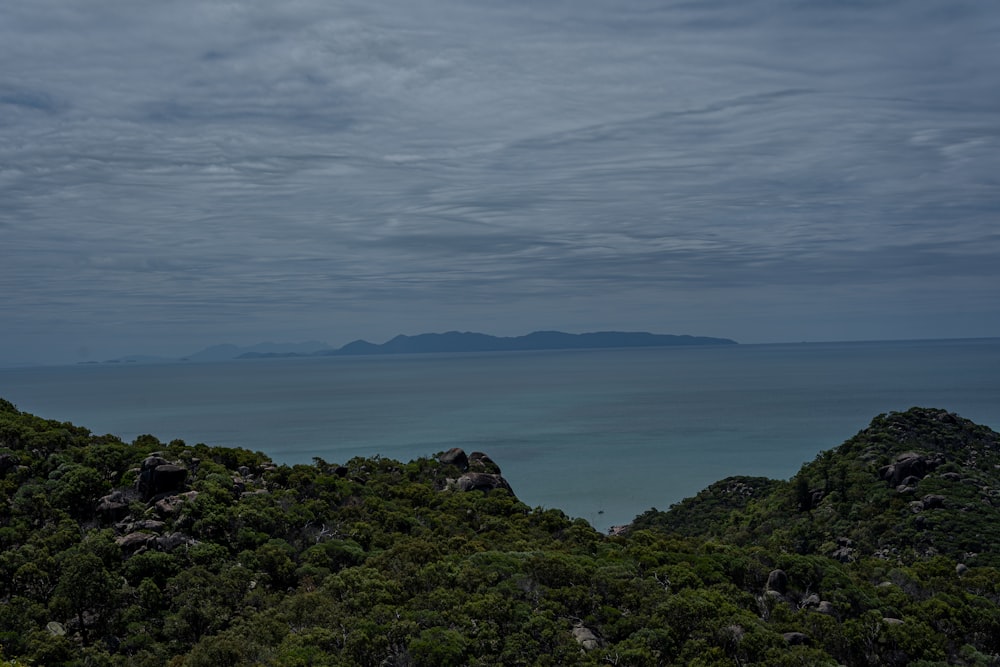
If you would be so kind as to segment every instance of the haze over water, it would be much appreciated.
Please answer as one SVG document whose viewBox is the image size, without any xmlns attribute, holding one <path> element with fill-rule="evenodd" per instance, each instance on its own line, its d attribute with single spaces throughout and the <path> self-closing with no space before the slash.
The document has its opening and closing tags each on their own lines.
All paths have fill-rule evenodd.
<svg viewBox="0 0 1000 667">
<path fill-rule="evenodd" d="M 532 506 L 557 507 L 602 529 L 627 522 L 650 506 L 662 509 L 723 477 L 738 474 L 787 478 L 819 452 L 842 443 L 880 413 L 920 405 L 944 408 L 1000 430 L 1000 339 L 979 340 L 760 345 L 341 358 L 274 359 L 205 364 L 134 365 L 124 364 L 0 369 L 0 394 L 22 410 L 130 439 L 149 432 L 166 442 L 173 438 L 266 451 L 277 463 L 343 462 L 355 456 L 382 456 L 405 461 L 455 447 L 487 452 L 500 466 L 520 499 Z"/>
</svg>

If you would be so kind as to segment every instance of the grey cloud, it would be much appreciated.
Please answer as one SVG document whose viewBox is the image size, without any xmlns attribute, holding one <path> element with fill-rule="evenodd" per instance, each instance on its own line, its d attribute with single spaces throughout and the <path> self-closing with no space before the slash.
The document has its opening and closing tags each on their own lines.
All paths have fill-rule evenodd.
<svg viewBox="0 0 1000 667">
<path fill-rule="evenodd" d="M 12 107 L 21 107 L 28 110 L 50 113 L 57 113 L 63 110 L 68 106 L 65 100 L 58 99 L 44 90 L 39 90 L 12 84 L 5 84 L 0 81 L 0 105 L 6 105 Z"/>
<path fill-rule="evenodd" d="M 955 302 L 931 283 L 962 285 L 971 310 L 997 296 L 995 217 L 1000 207 L 1000 90 L 993 83 L 1000 56 L 1000 11 L 982 3 L 927 0 L 879 3 L 758 1 L 578 3 L 329 3 L 324 1 L 207 3 L 183 1 L 140 7 L 96 0 L 84 9 L 65 0 L 0 7 L 0 59 L 18 73 L 0 88 L 0 206 L 0 282 L 11 295 L 0 314 L 26 332 L 62 316 L 97 331 L 89 311 L 122 322 L 184 323 L 189 331 L 224 333 L 229 321 L 248 321 L 267 334 L 302 321 L 299 337 L 337 340 L 345 321 L 323 311 L 355 314 L 346 338 L 393 325 L 411 332 L 452 326 L 468 313 L 497 322 L 479 303 L 503 304 L 506 324 L 561 326 L 616 326 L 618 320 L 655 330 L 666 322 L 646 315 L 664 302 L 686 310 L 696 333 L 741 336 L 740 331 L 709 330 L 750 300 L 785 305 L 774 331 L 792 328 L 805 295 L 823 293 L 828 309 L 871 312 L 856 301 L 925 289 L 942 309 Z"/>
</svg>

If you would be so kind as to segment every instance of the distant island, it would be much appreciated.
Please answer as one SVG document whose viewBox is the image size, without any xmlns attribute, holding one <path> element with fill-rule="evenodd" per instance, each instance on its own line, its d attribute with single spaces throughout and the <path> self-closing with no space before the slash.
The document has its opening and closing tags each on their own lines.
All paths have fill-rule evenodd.
<svg viewBox="0 0 1000 667">
<path fill-rule="evenodd" d="M 499 337 L 481 333 L 452 331 L 444 333 L 427 333 L 414 336 L 399 335 L 382 344 L 376 344 L 363 340 L 356 340 L 337 349 L 320 350 L 308 353 L 296 352 L 268 352 L 250 351 L 235 357 L 240 359 L 285 357 L 447 353 L 611 348 L 654 347 L 704 345 L 733 345 L 737 342 L 731 339 L 684 335 L 655 334 L 646 332 L 620 332 L 612 331 L 575 334 L 556 331 L 537 331 L 523 336 Z"/>
<path fill-rule="evenodd" d="M 684 346 L 733 345 L 738 343 L 731 339 L 700 336 L 611 331 L 574 334 L 557 331 L 537 331 L 523 336 L 501 337 L 481 333 L 451 331 L 443 333 L 426 333 L 412 336 L 399 335 L 384 343 L 378 344 L 358 339 L 337 349 L 318 341 L 290 343 L 264 342 L 249 346 L 240 346 L 228 343 L 212 345 L 192 354 L 177 358 L 139 354 L 129 355 L 101 362 L 93 361 L 77 362 L 81 364 L 89 364 L 205 362 L 218 362 L 242 359 L 291 358 L 401 354 L 457 353 L 545 350 Z"/>
</svg>

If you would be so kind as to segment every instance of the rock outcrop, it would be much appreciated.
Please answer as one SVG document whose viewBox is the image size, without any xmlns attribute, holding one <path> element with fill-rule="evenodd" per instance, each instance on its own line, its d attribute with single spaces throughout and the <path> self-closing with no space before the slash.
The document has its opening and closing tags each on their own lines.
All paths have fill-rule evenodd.
<svg viewBox="0 0 1000 667">
<path fill-rule="evenodd" d="M 454 481 L 454 486 L 461 491 L 480 491 L 487 492 L 497 489 L 504 489 L 513 494 L 512 488 L 506 480 L 498 474 L 478 473 L 466 473 Z"/>
<path fill-rule="evenodd" d="M 905 452 L 897 457 L 895 462 L 883 467 L 880 471 L 880 477 L 894 487 L 912 487 L 929 473 L 945 462 L 944 458 L 941 454 L 929 455 L 912 452 Z"/>
<path fill-rule="evenodd" d="M 462 448 L 455 447 L 438 455 L 439 462 L 446 465 L 454 465 L 464 472 L 483 473 L 500 475 L 501 471 L 500 467 L 485 453 L 478 451 L 473 452 L 467 455 Z"/>
<path fill-rule="evenodd" d="M 179 532 L 174 532 L 164 535 L 158 535 L 154 533 L 143 531 L 134 531 L 117 538 L 116 542 L 127 557 L 151 550 L 171 552 L 180 547 L 194 544 L 195 540 L 189 536 Z"/>
<path fill-rule="evenodd" d="M 129 505 L 124 493 L 120 489 L 100 498 L 95 509 L 99 517 L 104 521 L 116 521 L 121 519 L 128 515 L 129 511 Z"/>
<path fill-rule="evenodd" d="M 578 621 L 574 626 L 572 630 L 573 638 L 580 644 L 582 651 L 590 651 L 600 648 L 603 644 L 599 638 L 592 630 Z"/>
<path fill-rule="evenodd" d="M 786 572 L 780 569 L 775 569 L 769 573 L 766 585 L 766 590 L 776 592 L 783 595 L 787 592 L 788 578 Z"/>
<path fill-rule="evenodd" d="M 937 494 L 928 494 L 920 500 L 923 509 L 936 509 L 945 507 L 946 496 Z"/>
<path fill-rule="evenodd" d="M 143 461 L 136 487 L 146 502 L 155 497 L 164 494 L 176 493 L 182 490 L 187 478 L 187 469 L 183 466 L 168 462 L 160 456 L 154 454 L 148 457 Z"/>
<path fill-rule="evenodd" d="M 184 503 L 192 501 L 199 495 L 197 491 L 192 491 L 164 498 L 156 502 L 154 506 L 155 512 L 161 517 L 166 518 L 171 517 L 177 514 Z"/>
<path fill-rule="evenodd" d="M 438 460 L 445 465 L 454 465 L 464 472 L 469 468 L 469 459 L 463 449 L 456 447 L 449 450 L 439 455 Z"/>
<path fill-rule="evenodd" d="M 501 475 L 501 469 L 488 455 L 482 452 L 477 451 L 470 454 L 468 458 L 468 471 L 476 472 Z"/>
<path fill-rule="evenodd" d="M 462 491 L 478 491 L 487 492 L 497 489 L 504 489 L 513 495 L 513 490 L 507 481 L 501 475 L 500 467 L 486 454 L 478 451 L 468 455 L 460 448 L 456 447 L 438 455 L 439 462 L 446 465 L 454 465 L 465 473 L 456 479 L 448 478 L 445 484 L 445 489 L 456 489 Z"/>
</svg>

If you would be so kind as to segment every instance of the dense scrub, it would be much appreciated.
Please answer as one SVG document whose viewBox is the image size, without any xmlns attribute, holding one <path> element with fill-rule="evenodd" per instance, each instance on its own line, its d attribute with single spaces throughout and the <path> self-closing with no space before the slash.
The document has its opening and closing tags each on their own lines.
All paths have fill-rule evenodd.
<svg viewBox="0 0 1000 667">
<path fill-rule="evenodd" d="M 813 462 L 807 464 L 788 482 L 739 477 L 723 480 L 665 512 L 650 511 L 636 519 L 637 525 L 702 537 L 710 536 L 738 544 L 757 544 L 775 550 L 828 555 L 845 561 L 871 555 L 905 562 L 942 555 L 966 564 L 1000 566 L 1000 434 L 942 410 L 915 408 L 905 412 L 877 416 L 868 427 L 834 450 L 821 452 Z"/>
<path fill-rule="evenodd" d="M 960 420 L 947 424 L 926 411 L 883 416 L 833 454 L 823 454 L 789 482 L 744 478 L 722 482 L 668 512 L 643 514 L 626 534 L 608 537 L 554 509 L 529 508 L 504 489 L 462 491 L 452 483 L 478 461 L 355 459 L 339 465 L 316 459 L 313 465 L 276 465 L 261 453 L 140 437 L 131 444 L 21 412 L 0 400 L 0 646 L 6 659 L 45 665 L 588 665 L 810 665 L 997 664 L 1000 647 L 1000 582 L 992 511 L 978 507 L 995 483 L 996 433 Z M 901 444 L 931 461 L 914 494 L 884 480 Z M 927 495 L 945 497 L 917 513 L 912 503 Z M 933 515 L 918 529 L 905 515 Z"/>
</svg>

